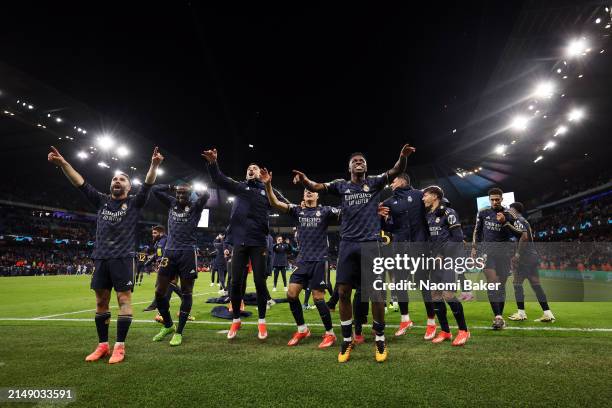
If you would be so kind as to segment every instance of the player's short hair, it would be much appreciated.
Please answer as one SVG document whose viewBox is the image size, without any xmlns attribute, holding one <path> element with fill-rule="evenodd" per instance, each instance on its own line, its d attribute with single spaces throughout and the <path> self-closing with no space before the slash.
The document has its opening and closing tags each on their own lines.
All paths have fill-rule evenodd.
<svg viewBox="0 0 612 408">
<path fill-rule="evenodd" d="M 354 157 L 358 156 L 362 156 L 367 162 L 365 155 L 361 152 L 354 152 L 350 155 L 349 159 L 349 163 Z"/>
<path fill-rule="evenodd" d="M 439 200 L 442 200 L 444 196 L 444 192 L 442 188 L 436 185 L 431 185 L 433 186 L 426 187 L 423 191 L 423 193 L 428 193 L 436 195 Z"/>
<path fill-rule="evenodd" d="M 247 167 L 247 168 L 251 166 L 256 166 L 261 169 L 261 166 L 257 163 L 251 162 L 253 163 L 250 163 Z"/>
<path fill-rule="evenodd" d="M 498 195 L 503 196 L 503 190 L 497 187 L 493 187 L 495 188 L 491 188 L 488 192 L 488 196 L 494 195 Z"/>
<path fill-rule="evenodd" d="M 123 172 L 118 172 L 120 173 L 115 174 L 115 176 L 120 176 L 120 175 L 125 177 L 128 181 L 130 184 L 131 186 L 131 180 L 129 175 Z"/>
<path fill-rule="evenodd" d="M 180 182 L 180 183 L 176 185 L 176 188 L 185 188 L 191 190 L 191 188 L 192 188 L 190 184 L 186 182 Z"/>
<path fill-rule="evenodd" d="M 520 202 L 515 202 L 511 204 L 510 203 L 510 207 L 514 209 L 521 214 L 523 214 L 524 210 L 524 205 Z"/>
<path fill-rule="evenodd" d="M 165 233 L 165 227 L 162 225 L 157 225 L 152 228 L 152 229 L 159 232 L 164 233 Z"/>
<path fill-rule="evenodd" d="M 399 174 L 395 177 L 402 179 L 406 181 L 407 185 L 410 185 L 411 180 L 408 174 L 404 172 L 403 172 Z"/>
<path fill-rule="evenodd" d="M 284 238 L 283 237 L 282 235 L 278 235 L 277 234 L 276 239 L 280 238 Z"/>
</svg>

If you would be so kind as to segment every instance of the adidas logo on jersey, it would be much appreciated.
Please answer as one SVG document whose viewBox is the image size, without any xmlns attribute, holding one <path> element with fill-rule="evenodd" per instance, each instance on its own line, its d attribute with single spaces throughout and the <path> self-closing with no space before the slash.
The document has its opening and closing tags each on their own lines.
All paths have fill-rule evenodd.
<svg viewBox="0 0 612 408">
<path fill-rule="evenodd" d="M 350 194 L 351 193 L 350 189 L 347 189 L 345 192 L 345 194 Z"/>
<path fill-rule="evenodd" d="M 133 285 L 132 281 L 128 281 L 127 285 L 129 285 L 127 286 Z"/>
<path fill-rule="evenodd" d="M 320 284 L 320 285 L 324 285 L 327 283 L 325 281 L 321 281 Z"/>
</svg>

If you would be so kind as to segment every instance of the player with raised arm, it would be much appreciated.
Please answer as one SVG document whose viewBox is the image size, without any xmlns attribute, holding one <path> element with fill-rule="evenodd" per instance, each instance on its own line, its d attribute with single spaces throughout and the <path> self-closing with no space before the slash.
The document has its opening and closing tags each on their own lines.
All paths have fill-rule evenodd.
<svg viewBox="0 0 612 408">
<path fill-rule="evenodd" d="M 524 231 L 520 238 L 514 255 L 512 259 L 513 271 L 513 284 L 518 311 L 508 318 L 514 321 L 520 321 L 527 320 L 525 309 L 523 283 L 526 278 L 528 280 L 543 311 L 543 316 L 534 321 L 541 322 L 550 323 L 555 321 L 555 317 L 549 307 L 546 296 L 540 282 L 538 272 L 539 255 L 536 247 L 533 241 L 533 233 L 529 222 L 523 217 L 524 209 L 523 203 L 515 202 L 509 206 L 518 212 L 518 225 L 524 226 Z"/>
<path fill-rule="evenodd" d="M 153 193 L 160 202 L 169 208 L 168 217 L 168 235 L 163 257 L 160 262 L 157 285 L 155 293 L 155 299 L 159 313 L 163 320 L 163 326 L 159 333 L 153 337 L 153 341 L 160 341 L 169 334 L 174 333 L 170 341 L 170 346 L 177 346 L 182 344 L 182 336 L 185 325 L 189 318 L 193 302 L 193 286 L 198 276 L 197 265 L 197 241 L 196 236 L 197 226 L 204 208 L 210 196 L 208 192 L 204 190 L 195 200 L 191 199 L 192 187 L 187 184 L 181 184 L 177 186 L 167 185 L 158 185 L 153 188 Z M 170 283 L 175 277 L 180 277 L 181 301 L 178 326 L 174 326 L 169 310 L 169 300 L 166 296 Z M 169 190 L 175 192 L 175 197 L 169 194 Z"/>
<path fill-rule="evenodd" d="M 463 234 L 458 216 L 454 209 L 441 205 L 445 194 L 439 186 L 429 186 L 423 190 L 423 202 L 428 210 L 427 217 L 431 246 L 431 256 L 443 260 L 447 258 L 456 259 L 461 253 L 463 242 Z M 447 318 L 446 303 L 450 307 L 458 325 L 459 330 L 455 339 L 452 343 L 453 346 L 463 346 L 471 336 L 466 324 L 463 306 L 452 291 L 432 291 L 432 297 L 435 312 L 441 327 L 441 332 L 432 340 L 434 344 L 452 340 L 452 336 Z M 430 273 L 431 280 L 435 283 L 448 284 L 456 282 L 454 269 L 446 269 L 443 261 L 436 265 Z"/>
<path fill-rule="evenodd" d="M 406 169 L 407 157 L 416 150 L 408 145 L 404 145 L 393 168 L 377 176 L 367 176 L 367 162 L 363 153 L 354 153 L 349 157 L 348 170 L 351 176 L 349 180 L 339 179 L 326 183 L 320 183 L 310 180 L 303 172 L 294 170 L 294 183 L 300 182 L 309 190 L 315 192 L 328 192 L 341 197 L 341 228 L 336 281 L 338 285 L 341 325 L 343 339 L 337 361 L 342 363 L 348 361 L 355 344 L 352 334 L 353 314 L 351 302 L 351 291 L 361 286 L 361 251 L 363 243 L 378 243 L 380 238 L 380 222 L 378 214 L 379 197 L 385 186 Z M 388 354 L 384 333 L 385 326 L 384 299 L 372 299 L 373 327 L 375 334 L 375 359 L 379 362 L 386 361 Z"/>
<path fill-rule="evenodd" d="M 269 233 L 269 217 L 271 210 L 263 183 L 260 180 L 260 167 L 256 164 L 250 164 L 247 169 L 245 180 L 239 182 L 225 175 L 220 171 L 218 163 L 218 154 L 216 149 L 203 151 L 202 156 L 208 161 L 208 168 L 213 182 L 230 193 L 236 196 L 233 203 L 226 238 L 227 243 L 233 247 L 232 255 L 231 282 L 230 296 L 232 305 L 233 320 L 227 335 L 228 340 L 235 338 L 241 326 L 240 309 L 248 272 L 247 266 L 250 259 L 256 289 L 258 316 L 258 339 L 263 340 L 268 337 L 265 318 L 269 293 L 266 286 L 267 262 L 269 255 L 267 247 L 267 237 Z M 277 197 L 281 194 L 276 192 Z"/>
<path fill-rule="evenodd" d="M 484 273 L 488 283 L 499 284 L 499 289 L 488 289 L 488 296 L 494 316 L 492 327 L 496 331 L 505 328 L 505 322 L 502 316 L 505 302 L 505 286 L 510 270 L 511 259 L 513 251 L 508 245 L 512 236 L 520 237 L 523 232 L 523 227 L 517 228 L 514 224 L 518 215 L 514 209 L 507 210 L 502 206 L 503 192 L 500 188 L 491 188 L 488 193 L 491 206 L 480 209 L 477 214 L 472 240 L 471 258 L 477 258 L 478 244 L 481 243 L 481 251 L 486 257 L 486 263 L 484 269 Z"/>
<path fill-rule="evenodd" d="M 327 274 L 328 250 L 327 230 L 330 220 L 338 220 L 339 210 L 333 207 L 318 205 L 318 193 L 305 190 L 303 196 L 303 206 L 281 202 L 276 196 L 272 187 L 272 173 L 262 168 L 261 173 L 261 180 L 265 186 L 268 199 L 272 207 L 289 215 L 297 221 L 297 234 L 299 241 L 299 253 L 296 261 L 297 265 L 290 278 L 287 294 L 290 308 L 297 325 L 297 331 L 289 341 L 287 346 L 296 346 L 302 340 L 309 337 L 311 333 L 304 320 L 303 309 L 300 303 L 299 296 L 304 287 L 310 288 L 314 303 L 319 313 L 325 329 L 322 342 L 317 347 L 324 348 L 332 346 L 336 340 L 332 325 L 331 314 L 324 298 L 326 289 L 328 287 Z"/>
<path fill-rule="evenodd" d="M 96 292 L 96 310 L 95 321 L 99 342 L 96 350 L 86 357 L 85 361 L 96 361 L 110 354 L 108 339 L 108 333 L 111 316 L 109 305 L 111 290 L 115 289 L 119 306 L 119 313 L 117 321 L 117 337 L 109 363 L 121 363 L 125 357 L 125 341 L 132 319 L 132 309 L 131 300 L 134 283 L 134 260 L 136 245 L 136 229 L 140 213 L 147 201 L 151 187 L 155 182 L 158 168 L 163 159 L 156 146 L 153 151 L 150 168 L 147 173 L 144 183 L 136 195 L 129 195 L 132 186 L 128 175 L 119 172 L 111 179 L 110 194 L 104 194 L 88 183 L 65 159 L 53 145 L 47 158 L 49 162 L 60 167 L 63 173 L 73 185 L 79 189 L 97 210 L 97 221 L 95 245 L 92 255 L 95 265 L 90 287 Z"/>
</svg>

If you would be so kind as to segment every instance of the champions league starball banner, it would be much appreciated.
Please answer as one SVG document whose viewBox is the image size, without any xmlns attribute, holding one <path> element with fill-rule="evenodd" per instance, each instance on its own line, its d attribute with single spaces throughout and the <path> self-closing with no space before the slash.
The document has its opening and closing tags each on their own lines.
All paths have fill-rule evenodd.
<svg viewBox="0 0 612 408">
<path fill-rule="evenodd" d="M 426 243 L 392 243 L 371 242 L 361 244 L 361 301 L 400 302 L 425 299 L 446 292 L 446 296 L 463 292 L 473 292 L 475 301 L 507 300 L 514 301 L 514 284 L 524 284 L 524 301 L 539 301 L 533 291 L 529 289 L 529 284 L 540 284 L 550 302 L 564 302 L 612 301 L 612 244 L 607 242 L 525 243 L 517 250 L 517 242 L 489 243 L 480 242 L 473 251 L 471 243 L 446 243 L 442 248 Z M 338 277 L 345 273 L 340 269 L 346 266 L 340 253 L 338 263 Z"/>
</svg>

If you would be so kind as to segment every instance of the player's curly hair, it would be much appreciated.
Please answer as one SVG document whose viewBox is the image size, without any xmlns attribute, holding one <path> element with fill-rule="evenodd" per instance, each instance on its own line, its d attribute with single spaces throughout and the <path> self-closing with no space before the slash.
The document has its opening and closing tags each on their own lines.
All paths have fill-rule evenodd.
<svg viewBox="0 0 612 408">
<path fill-rule="evenodd" d="M 428 193 L 436 195 L 439 200 L 442 200 L 444 196 L 444 192 L 442 188 L 436 185 L 431 185 L 433 186 L 426 187 L 423 191 L 423 193 Z"/>
<path fill-rule="evenodd" d="M 515 202 L 511 204 L 510 203 L 510 208 L 511 208 L 515 209 L 518 213 L 523 214 L 524 210 L 524 205 L 520 202 Z"/>
<path fill-rule="evenodd" d="M 503 194 L 503 192 L 501 188 L 495 187 L 493 188 L 491 188 L 488 192 L 488 196 L 494 195 L 498 195 L 502 196 Z"/>
</svg>

